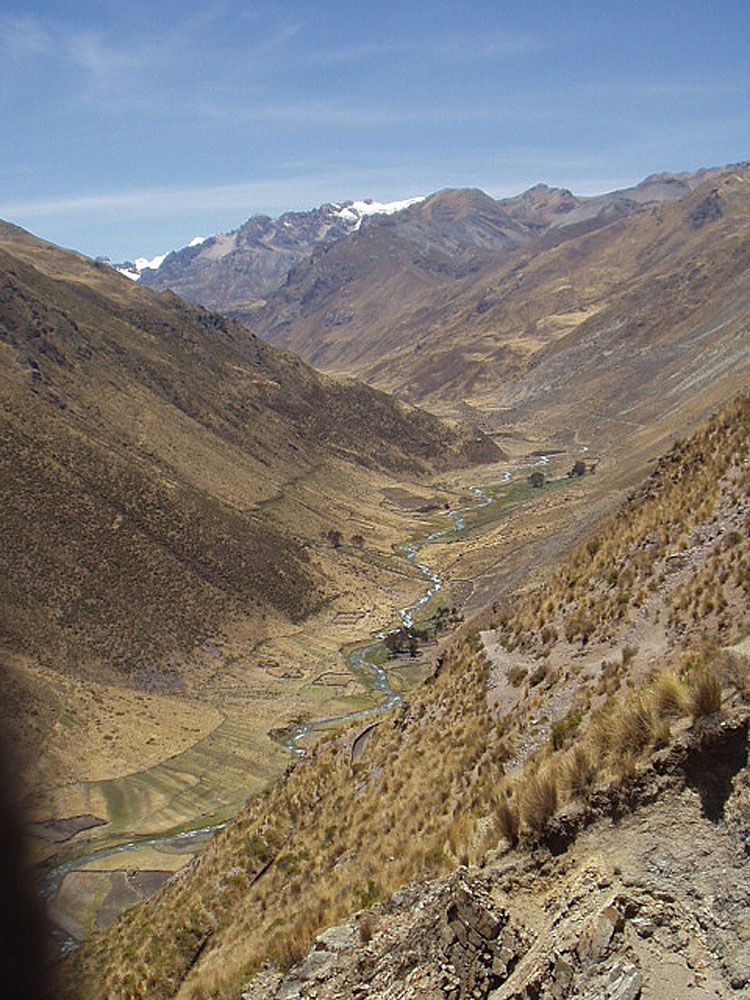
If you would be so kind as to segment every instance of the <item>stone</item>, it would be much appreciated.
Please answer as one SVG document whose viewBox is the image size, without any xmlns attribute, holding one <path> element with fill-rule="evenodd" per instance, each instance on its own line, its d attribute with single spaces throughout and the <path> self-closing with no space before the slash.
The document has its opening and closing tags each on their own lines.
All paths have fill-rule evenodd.
<svg viewBox="0 0 750 1000">
<path fill-rule="evenodd" d="M 568 960 L 561 956 L 557 956 L 553 968 L 553 978 L 552 995 L 555 1000 L 564 1000 L 567 994 L 569 988 L 573 980 L 574 972 L 574 967 Z"/>
<path fill-rule="evenodd" d="M 614 906 L 610 905 L 589 921 L 585 927 L 577 947 L 578 956 L 583 960 L 599 961 L 606 953 L 614 933 L 622 927 L 623 919 L 620 913 Z"/>
<path fill-rule="evenodd" d="M 654 933 L 656 929 L 654 922 L 649 919 L 641 917 L 637 917 L 632 920 L 632 925 L 638 935 L 642 938 L 646 939 L 651 937 Z"/>
<path fill-rule="evenodd" d="M 606 996 L 608 1000 L 637 1000 L 641 993 L 642 987 L 642 981 L 638 968 L 631 963 L 619 963 L 613 968 L 609 978 Z"/>
</svg>

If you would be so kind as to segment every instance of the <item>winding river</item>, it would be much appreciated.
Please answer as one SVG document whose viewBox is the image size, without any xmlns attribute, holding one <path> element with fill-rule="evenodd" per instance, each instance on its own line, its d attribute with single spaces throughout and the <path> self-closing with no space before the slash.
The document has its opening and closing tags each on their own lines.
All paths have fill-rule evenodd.
<svg viewBox="0 0 750 1000">
<path fill-rule="evenodd" d="M 381 698 L 378 704 L 369 708 L 300 724 L 292 733 L 280 740 L 281 745 L 297 756 L 305 756 L 305 749 L 299 744 L 315 730 L 326 729 L 333 725 L 390 713 L 402 700 L 402 695 L 391 688 L 386 670 L 366 657 L 378 648 L 384 636 L 380 636 L 376 642 L 355 648 L 349 655 L 349 667 L 353 674 Z M 111 847 L 104 848 L 71 858 L 51 869 L 41 882 L 40 895 L 49 903 L 55 899 L 67 875 L 84 866 L 135 849 L 168 845 L 178 848 L 199 845 L 228 824 L 225 822 L 183 832 L 140 838 Z M 416 614 L 443 588 L 443 582 L 439 574 L 417 559 L 423 548 L 466 528 L 465 514 L 492 504 L 493 499 L 478 486 L 469 487 L 477 502 L 446 513 L 453 523 L 446 531 L 433 533 L 420 543 L 409 543 L 401 546 L 401 551 L 408 562 L 418 570 L 428 583 L 428 588 L 419 599 L 398 611 L 402 627 L 408 629 L 414 627 Z M 54 935 L 61 952 L 65 953 L 78 945 L 75 939 L 57 930 Z M 507 471 L 495 486 L 511 482 L 512 473 Z M 534 464 L 548 464 L 548 456 L 540 456 Z"/>
</svg>

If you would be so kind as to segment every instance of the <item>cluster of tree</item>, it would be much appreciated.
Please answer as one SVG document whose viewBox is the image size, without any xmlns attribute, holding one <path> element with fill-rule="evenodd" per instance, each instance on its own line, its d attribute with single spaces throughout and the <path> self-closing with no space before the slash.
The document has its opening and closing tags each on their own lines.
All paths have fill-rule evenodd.
<svg viewBox="0 0 750 1000">
<path fill-rule="evenodd" d="M 455 606 L 451 607 L 444 606 L 438 609 L 429 621 L 421 626 L 402 627 L 388 634 L 384 639 L 384 643 L 391 657 L 408 653 L 413 659 L 417 655 L 420 643 L 434 639 L 439 632 L 454 627 L 463 620 L 463 616 Z"/>
<path fill-rule="evenodd" d="M 546 482 L 544 474 L 540 470 L 535 470 L 530 473 L 527 480 L 533 488 L 542 488 Z M 567 478 L 577 478 L 586 475 L 586 464 L 581 460 L 577 460 L 567 474 Z M 593 474 L 596 468 L 593 464 L 588 471 Z"/>
<path fill-rule="evenodd" d="M 414 659 L 419 649 L 419 642 L 427 640 L 429 636 L 428 629 L 412 627 L 402 627 L 386 635 L 384 642 L 391 657 L 407 653 Z"/>
<path fill-rule="evenodd" d="M 586 469 L 585 463 L 581 460 L 577 460 L 571 469 L 568 473 L 568 478 L 573 478 L 580 477 L 585 475 Z"/>
<path fill-rule="evenodd" d="M 338 549 L 344 542 L 344 537 L 342 532 L 334 527 L 323 533 L 324 539 L 328 541 L 334 549 Z M 360 549 L 364 547 L 364 539 L 363 535 L 357 533 L 351 536 L 350 543 Z"/>
</svg>

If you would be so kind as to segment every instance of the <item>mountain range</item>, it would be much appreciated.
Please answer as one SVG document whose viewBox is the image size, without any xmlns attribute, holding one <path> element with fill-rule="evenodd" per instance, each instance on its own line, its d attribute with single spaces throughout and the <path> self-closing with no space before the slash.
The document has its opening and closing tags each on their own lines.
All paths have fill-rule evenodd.
<svg viewBox="0 0 750 1000">
<path fill-rule="evenodd" d="M 675 399 L 685 399 L 684 385 L 700 377 L 707 342 L 716 355 L 714 365 L 736 372 L 745 355 L 744 321 L 747 166 L 740 165 L 685 174 L 655 174 L 632 188 L 585 200 L 541 184 L 516 197 L 497 201 L 477 190 L 445 190 L 390 214 L 370 214 L 348 232 L 324 222 L 332 207 L 279 220 L 252 219 L 231 236 L 232 252 L 214 261 L 207 243 L 171 256 L 147 280 L 161 287 L 171 287 L 239 319 L 266 341 L 295 352 L 322 370 L 348 374 L 440 413 L 472 416 L 494 431 L 542 422 L 550 433 L 572 425 L 564 403 L 585 392 L 601 429 L 617 419 L 623 407 L 644 406 L 644 413 L 662 407 L 665 383 Z M 251 236 L 264 226 L 275 234 L 286 226 L 305 234 L 305 254 L 288 270 L 288 257 Z M 261 266 L 275 269 L 277 290 L 262 290 L 242 270 Z M 309 237 L 311 230 L 322 234 L 319 243 Z"/>
<path fill-rule="evenodd" d="M 732 996 L 750 984 L 747 938 L 748 529 L 748 381 L 750 374 L 750 167 L 738 165 L 685 174 L 654 175 L 635 187 L 588 200 L 542 185 L 503 201 L 472 189 L 447 190 L 406 203 L 349 202 L 273 219 L 255 216 L 234 233 L 201 240 L 131 277 L 5 224 L 0 224 L 0 400 L 3 517 L 0 523 L 0 655 L 5 695 L 0 715 L 19 749 L 18 771 L 55 927 L 80 945 L 61 967 L 60 995 L 243 1000 L 374 995 L 522 998 Z"/>
<path fill-rule="evenodd" d="M 225 313 L 238 313 L 250 309 L 284 284 L 289 271 L 321 249 L 364 229 L 385 226 L 423 252 L 435 252 L 434 267 L 457 274 L 475 269 L 498 252 L 517 249 L 549 229 L 600 225 L 638 210 L 639 206 L 681 198 L 696 186 L 721 171 L 711 168 L 690 174 L 661 174 L 650 176 L 637 186 L 594 197 L 575 197 L 570 191 L 539 184 L 516 197 L 496 200 L 478 190 L 445 190 L 429 196 L 384 204 L 371 200 L 324 205 L 311 211 L 288 212 L 276 219 L 256 214 L 236 230 L 207 238 L 197 237 L 186 247 L 169 253 L 115 266 L 147 285 L 158 290 L 172 289 L 188 301 Z"/>
</svg>

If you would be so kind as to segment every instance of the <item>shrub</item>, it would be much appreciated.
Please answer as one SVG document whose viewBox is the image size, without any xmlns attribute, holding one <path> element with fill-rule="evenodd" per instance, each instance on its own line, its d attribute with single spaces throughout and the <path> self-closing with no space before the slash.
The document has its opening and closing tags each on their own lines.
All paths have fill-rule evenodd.
<svg viewBox="0 0 750 1000">
<path fill-rule="evenodd" d="M 587 748 L 579 745 L 573 749 L 567 761 L 564 776 L 565 784 L 571 797 L 580 800 L 587 801 L 592 793 L 597 773 L 597 767 Z"/>
<path fill-rule="evenodd" d="M 548 671 L 548 668 L 546 664 L 541 664 L 534 672 L 531 676 L 529 682 L 532 687 L 536 686 L 546 679 Z"/>
<path fill-rule="evenodd" d="M 722 666 L 722 676 L 731 684 L 745 697 L 750 693 L 750 658 L 743 655 L 731 652 L 726 652 Z"/>
<path fill-rule="evenodd" d="M 507 793 L 503 793 L 498 804 L 496 818 L 498 828 L 502 837 L 504 837 L 511 847 L 515 847 L 518 842 L 520 829 L 520 822 L 519 809 L 517 803 L 509 801 Z"/>
<path fill-rule="evenodd" d="M 621 663 L 623 668 L 625 667 L 633 660 L 637 653 L 637 647 L 626 645 L 621 649 Z"/>
<path fill-rule="evenodd" d="M 528 670 L 521 666 L 515 665 L 507 670 L 507 678 L 513 687 L 519 687 L 523 682 L 527 676 Z"/>
<path fill-rule="evenodd" d="M 553 723 L 551 727 L 551 740 L 553 749 L 560 750 L 579 727 L 583 714 L 581 711 L 573 711 L 571 710 L 561 719 Z"/>
<path fill-rule="evenodd" d="M 653 703 L 656 716 L 660 719 L 676 718 L 687 713 L 687 701 L 684 687 L 676 676 L 671 673 L 663 673 L 655 681 L 652 690 Z"/>
<path fill-rule="evenodd" d="M 359 933 L 360 939 L 363 944 L 367 944 L 372 939 L 374 931 L 374 921 L 371 913 L 366 913 L 359 922 Z"/>
<path fill-rule="evenodd" d="M 651 740 L 654 729 L 654 718 L 650 707 L 642 695 L 638 694 L 625 704 L 616 719 L 612 743 L 612 753 L 615 758 L 639 753 L 648 745 Z"/>
</svg>

